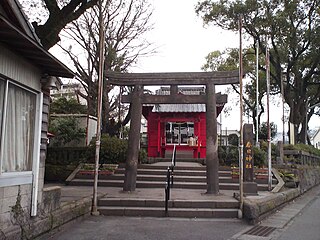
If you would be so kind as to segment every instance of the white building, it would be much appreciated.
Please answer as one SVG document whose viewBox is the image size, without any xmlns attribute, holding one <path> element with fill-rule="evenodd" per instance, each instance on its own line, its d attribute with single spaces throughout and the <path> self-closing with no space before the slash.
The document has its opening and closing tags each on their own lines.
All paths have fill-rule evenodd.
<svg viewBox="0 0 320 240">
<path fill-rule="evenodd" d="M 60 89 L 53 89 L 50 91 L 50 95 L 53 101 L 54 100 L 63 97 L 64 97 L 67 99 L 73 98 L 77 99 L 78 102 L 83 105 L 87 105 L 87 100 L 82 97 L 81 97 L 79 93 L 86 94 L 85 91 L 84 87 L 79 83 L 68 83 L 70 84 L 65 84 L 61 85 Z"/>
<path fill-rule="evenodd" d="M 311 142 L 315 148 L 320 149 L 320 127 L 313 135 L 311 138 Z"/>
</svg>

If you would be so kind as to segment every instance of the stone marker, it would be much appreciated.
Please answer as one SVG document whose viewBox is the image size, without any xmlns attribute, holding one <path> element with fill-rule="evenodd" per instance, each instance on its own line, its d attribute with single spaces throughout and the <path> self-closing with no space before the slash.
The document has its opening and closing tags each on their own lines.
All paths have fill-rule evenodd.
<svg viewBox="0 0 320 240">
<path fill-rule="evenodd" d="M 257 190 L 258 190 L 256 181 L 255 183 L 254 180 L 254 166 L 253 145 L 253 125 L 251 124 L 244 124 L 243 129 L 243 141 L 244 145 L 243 156 L 244 162 L 243 160 L 244 177 L 244 181 L 243 186 L 245 196 L 246 195 L 257 195 Z"/>
</svg>

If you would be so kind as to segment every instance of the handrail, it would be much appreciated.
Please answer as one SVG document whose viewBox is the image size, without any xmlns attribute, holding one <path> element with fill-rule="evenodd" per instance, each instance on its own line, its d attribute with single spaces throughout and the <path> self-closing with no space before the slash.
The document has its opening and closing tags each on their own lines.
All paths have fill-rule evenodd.
<svg viewBox="0 0 320 240">
<path fill-rule="evenodd" d="M 171 164 L 172 165 L 167 168 L 167 173 L 165 189 L 165 210 L 166 216 L 168 213 L 168 203 L 170 199 L 170 192 L 171 188 L 173 185 L 173 176 L 174 168 L 176 164 L 176 145 L 174 145 L 174 147 Z"/>
<path fill-rule="evenodd" d="M 174 144 L 174 147 L 172 157 L 171 166 L 173 166 L 173 168 L 176 164 L 176 144 Z"/>
</svg>

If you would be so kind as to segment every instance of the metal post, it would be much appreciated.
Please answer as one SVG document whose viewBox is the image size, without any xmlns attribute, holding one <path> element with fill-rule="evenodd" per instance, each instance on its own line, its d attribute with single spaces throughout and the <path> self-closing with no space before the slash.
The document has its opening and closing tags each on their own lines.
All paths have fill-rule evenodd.
<svg viewBox="0 0 320 240">
<path fill-rule="evenodd" d="M 306 103 L 306 107 L 305 122 L 305 144 L 307 144 L 308 140 L 307 134 L 308 126 L 308 109 L 309 111 L 308 104 L 308 99 Z"/>
<path fill-rule="evenodd" d="M 284 73 L 281 77 L 281 87 L 282 103 L 282 116 L 283 132 L 283 144 L 285 144 L 285 106 L 284 91 Z"/>
<path fill-rule="evenodd" d="M 99 215 L 99 213 L 97 209 L 97 197 L 98 179 L 99 157 L 100 148 L 101 132 L 101 121 L 102 105 L 102 101 L 103 91 L 102 93 L 103 86 L 103 82 L 104 60 L 104 30 L 103 23 L 102 8 L 102 4 L 101 0 L 99 2 L 99 62 L 98 85 L 98 90 L 97 113 L 97 117 L 96 144 L 95 161 L 94 184 L 93 193 L 93 197 L 91 213 L 93 215 Z"/>
<path fill-rule="evenodd" d="M 240 92 L 240 131 L 239 152 L 239 177 L 240 183 L 239 181 L 240 203 L 240 208 L 238 213 L 238 217 L 242 219 L 243 207 L 243 84 L 242 80 L 243 76 L 242 49 L 242 15 L 240 15 L 239 24 L 239 42 L 240 46 L 239 47 L 239 72 Z"/>
<path fill-rule="evenodd" d="M 268 190 L 271 191 L 272 189 L 272 181 L 271 162 L 271 140 L 270 121 L 270 101 L 269 97 L 270 93 L 270 69 L 269 54 L 269 50 L 267 45 L 268 43 L 268 41 L 266 41 L 266 71 L 267 89 L 267 124 L 268 134 L 267 138 L 268 146 L 268 152 L 267 156 L 268 162 Z"/>
<path fill-rule="evenodd" d="M 256 41 L 257 46 L 256 47 L 256 144 L 254 145 L 258 146 L 259 144 L 258 134 L 259 132 L 259 124 L 258 120 L 259 108 L 258 98 L 259 94 L 259 61 L 259 43 L 260 42 Z"/>
<path fill-rule="evenodd" d="M 220 141 L 219 145 L 221 148 L 222 144 L 222 110 L 220 113 Z"/>
</svg>

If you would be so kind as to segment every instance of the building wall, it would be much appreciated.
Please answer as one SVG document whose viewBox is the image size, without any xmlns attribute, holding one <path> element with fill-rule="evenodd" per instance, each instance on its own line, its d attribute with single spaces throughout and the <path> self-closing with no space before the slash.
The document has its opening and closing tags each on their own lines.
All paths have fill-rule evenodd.
<svg viewBox="0 0 320 240">
<path fill-rule="evenodd" d="M 4 45 L 0 44 L 0 73 L 7 77 L 33 89 L 41 92 L 41 87 L 40 82 L 41 74 L 40 70 L 28 62 L 24 59 L 20 57 L 10 50 L 5 47 Z"/>
<path fill-rule="evenodd" d="M 318 130 L 314 136 L 313 139 L 313 144 L 315 148 L 320 149 L 320 130 Z"/>
<path fill-rule="evenodd" d="M 9 228 L 14 224 L 25 224 L 26 219 L 30 218 L 31 205 L 32 199 L 32 184 L 19 184 L 21 185 L 4 186 L 0 188 L 0 240 L 1 238 L 1 230 Z M 4 78 L 12 80 L 30 89 L 40 92 L 41 88 L 40 80 L 41 76 L 41 71 L 30 63 L 28 63 L 26 59 L 20 57 L 10 50 L 6 49 L 5 45 L 0 44 L 0 73 Z M 38 176 L 39 183 L 38 194 L 38 205 L 40 205 L 42 200 L 42 193 L 44 181 L 44 169 L 46 153 L 48 123 L 49 97 L 45 95 L 44 97 L 42 119 L 41 139 L 40 162 L 40 168 Z"/>
<path fill-rule="evenodd" d="M 30 216 L 31 194 L 32 189 L 31 184 L 25 184 L 27 185 L 22 185 L 6 187 L 1 187 L 0 190 L 0 230 L 3 230 L 9 228 L 14 224 L 19 224 L 19 219 L 15 217 L 17 213 L 22 215 L 20 221 L 23 221 L 24 216 Z M 2 239 L 1 234 L 0 235 L 0 239 Z M 21 206 L 21 210 L 19 207 L 16 206 Z"/>
</svg>

